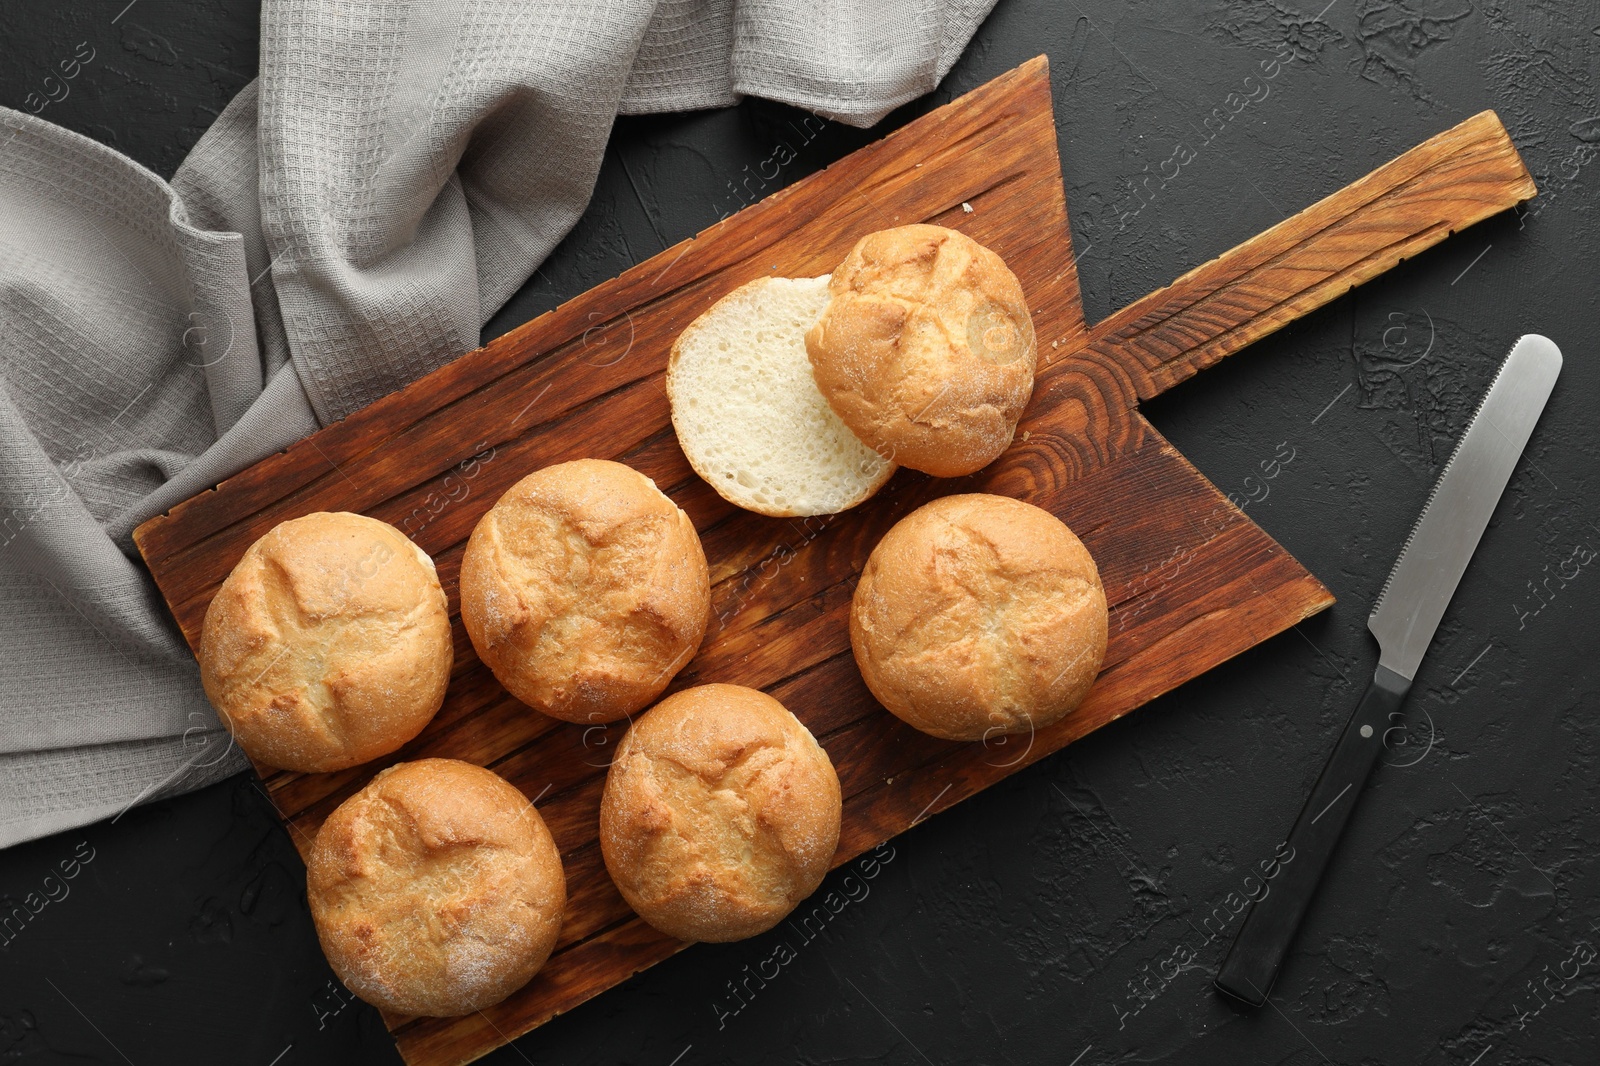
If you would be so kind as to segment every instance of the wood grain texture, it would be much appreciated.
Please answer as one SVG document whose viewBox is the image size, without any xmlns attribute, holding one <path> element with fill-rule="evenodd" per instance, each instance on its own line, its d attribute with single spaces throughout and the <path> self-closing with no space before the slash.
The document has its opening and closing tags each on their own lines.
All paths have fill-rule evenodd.
<svg viewBox="0 0 1600 1066">
<path fill-rule="evenodd" d="M 1496 117 L 1482 113 L 1091 328 L 1084 324 L 1059 169 L 1047 67 L 1042 56 L 805 179 L 140 526 L 134 537 L 192 647 L 212 594 L 250 543 L 280 521 L 317 510 L 355 510 L 398 525 L 435 558 L 454 612 L 461 551 L 475 522 L 509 485 L 539 466 L 585 456 L 620 459 L 654 478 L 695 520 L 712 567 L 714 623 L 701 650 L 672 687 L 722 680 L 766 689 L 791 708 L 822 741 L 840 772 L 846 805 L 838 865 L 1329 605 L 1330 593 L 1215 489 L 1140 416 L 1135 405 L 1459 229 L 1532 196 L 1534 187 Z M 1042 359 L 1035 394 L 1011 450 L 979 475 L 944 482 L 903 470 L 867 505 L 829 518 L 776 520 L 731 508 L 691 472 L 672 434 L 662 380 L 672 339 L 715 300 L 754 276 L 825 274 L 864 232 L 922 220 L 959 228 L 1002 254 L 1021 280 L 1033 310 Z M 1064 721 L 1034 736 L 966 746 L 919 735 L 882 710 L 863 686 L 849 651 L 846 617 L 856 578 L 876 540 L 900 517 L 939 494 L 986 490 L 1028 499 L 1065 519 L 1098 560 L 1113 612 L 1106 666 L 1086 702 Z M 331 809 L 391 762 L 424 756 L 457 757 L 492 767 L 537 801 L 567 864 L 571 902 L 556 953 L 533 982 L 499 1006 L 465 1019 L 389 1018 L 405 1060 L 429 1066 L 467 1062 L 681 949 L 631 914 L 606 876 L 595 839 L 604 766 L 626 723 L 598 730 L 552 721 L 510 698 L 480 663 L 454 614 L 457 659 L 446 704 L 422 735 L 391 758 L 335 774 L 262 773 L 302 852 Z"/>
</svg>

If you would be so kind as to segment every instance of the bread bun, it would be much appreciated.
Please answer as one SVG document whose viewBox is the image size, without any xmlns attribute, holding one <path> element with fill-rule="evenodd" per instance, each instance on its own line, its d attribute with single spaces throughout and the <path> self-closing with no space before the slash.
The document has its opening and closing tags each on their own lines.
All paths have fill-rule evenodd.
<svg viewBox="0 0 1600 1066">
<path fill-rule="evenodd" d="M 408 1015 L 458 1016 L 492 1006 L 526 983 L 544 963 L 557 941 L 566 901 L 565 878 L 558 850 L 540 814 L 521 792 L 488 769 L 451 759 L 426 759 L 390 766 L 334 811 L 322 825 L 307 861 L 307 898 L 321 945 L 334 972 L 353 993 L 383 1010 Z"/>
<path fill-rule="evenodd" d="M 511 694 L 543 713 L 574 723 L 608 723 L 645 707 L 658 696 L 698 649 L 709 620 L 710 589 L 707 563 L 692 521 L 648 478 L 622 463 L 584 458 L 544 468 L 518 481 L 480 520 L 467 543 L 460 574 L 461 619 L 481 659 Z"/>
<path fill-rule="evenodd" d="M 623 738 L 608 774 L 601 806 L 600 838 L 605 864 L 625 900 L 654 928 L 683 940 L 725 942 L 753 936 L 774 926 L 819 885 L 834 856 L 840 829 L 841 789 L 830 759 L 805 727 L 780 702 L 758 691 L 734 685 L 712 684 L 678 691 L 647 712 Z"/>
<path fill-rule="evenodd" d="M 1007 448 L 1033 388 L 1036 339 L 1020 283 L 998 255 L 957 231 L 920 223 L 872 233 L 859 240 L 830 278 L 831 299 L 805 341 L 819 391 L 847 426 L 869 447 L 899 464 L 940 477 L 962 476 L 987 466 Z"/>
<path fill-rule="evenodd" d="M 819 394 L 806 353 L 804 336 L 829 300 L 827 277 L 808 279 L 760 278 L 743 285 L 717 302 L 684 330 L 673 346 L 665 380 L 678 441 L 694 470 L 725 499 L 742 508 L 777 517 L 835 513 L 857 505 L 875 493 L 891 476 L 895 467 L 856 438 Z"/>
<path fill-rule="evenodd" d="M 896 524 L 872 551 L 853 597 L 850 628 L 853 653 L 868 687 L 883 705 L 911 726 L 940 738 L 969 741 L 1046 727 L 1071 712 L 1089 691 L 1103 660 L 1107 639 L 1107 606 L 1097 567 L 1089 552 L 1065 524 L 1044 510 L 1011 498 L 983 494 L 950 495 L 927 504 Z"/>
<path fill-rule="evenodd" d="M 212 599 L 205 616 L 199 656 L 202 682 L 209 699 L 243 751 L 257 762 L 292 771 L 323 772 L 346 768 L 394 751 L 419 733 L 442 704 L 454 655 L 446 600 L 430 558 L 392 525 L 357 514 L 318 512 L 278 524 L 247 550 Z"/>
</svg>

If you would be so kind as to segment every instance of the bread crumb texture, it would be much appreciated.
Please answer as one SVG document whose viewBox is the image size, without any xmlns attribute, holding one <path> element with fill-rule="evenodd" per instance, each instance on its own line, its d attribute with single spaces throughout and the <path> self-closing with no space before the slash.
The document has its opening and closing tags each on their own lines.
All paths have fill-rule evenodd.
<svg viewBox="0 0 1600 1066">
<path fill-rule="evenodd" d="M 868 687 L 885 707 L 918 730 L 949 739 L 971 741 L 1043 728 L 1068 715 L 1089 691 L 1103 661 L 1107 639 L 1107 605 L 1098 570 L 1088 550 L 1063 522 L 1040 508 L 1003 496 L 963 493 L 934 500 L 897 523 L 873 550 L 854 594 L 851 615 L 851 646 Z"/>
<path fill-rule="evenodd" d="M 463 557 L 460 584 L 462 619 L 479 656 L 511 694 L 543 713 L 574 723 L 601 723 L 620 719 L 652 702 L 698 649 L 710 618 L 710 584 L 705 555 L 691 520 L 645 476 L 621 463 L 588 458 L 544 468 L 514 484 L 476 526 Z"/>
<path fill-rule="evenodd" d="M 203 627 L 200 656 L 202 681 L 208 696 L 243 750 L 259 762 L 289 770 L 320 773 L 345 768 L 393 751 L 418 734 L 442 704 L 454 655 L 447 606 L 432 560 L 392 525 L 357 514 L 319 512 L 279 524 L 253 544 L 228 576 L 209 605 Z"/>
<path fill-rule="evenodd" d="M 993 462 L 1009 444 L 1032 391 L 1036 357 L 1035 334 L 1020 282 L 997 254 L 956 230 L 918 223 L 863 236 L 830 277 L 831 299 L 805 341 L 820 393 L 854 434 L 877 452 L 900 464 L 940 477 L 965 476 Z"/>
<path fill-rule="evenodd" d="M 455 759 L 427 759 L 391 766 L 338 808 L 321 827 L 308 859 L 308 900 L 321 945 L 334 971 L 352 992 L 379 1008 L 399 1014 L 459 1016 L 493 1005 L 526 983 L 541 968 L 557 941 L 566 901 L 565 879 L 557 848 L 541 816 L 521 792 L 490 771 Z"/>
<path fill-rule="evenodd" d="M 773 517 L 827 514 L 848 509 L 870 497 L 892 475 L 895 465 L 862 443 L 840 419 L 819 392 L 806 351 L 805 336 L 830 299 L 828 278 L 798 279 L 768 277 L 749 282 L 720 300 L 685 329 L 673 347 L 665 380 L 679 444 L 696 472 L 730 503 Z"/>
<path fill-rule="evenodd" d="M 624 738 L 607 778 L 601 809 L 601 842 L 606 865 L 624 898 L 652 927 L 684 940 L 733 941 L 770 929 L 817 888 L 830 866 L 839 838 L 842 792 L 830 759 L 803 724 L 771 696 L 742 686 L 714 684 L 678 691 L 645 714 Z"/>
</svg>

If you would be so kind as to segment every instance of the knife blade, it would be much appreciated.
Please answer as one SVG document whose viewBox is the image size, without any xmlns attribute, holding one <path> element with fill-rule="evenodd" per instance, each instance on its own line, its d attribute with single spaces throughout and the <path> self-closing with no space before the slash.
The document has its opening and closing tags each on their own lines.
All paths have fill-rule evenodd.
<svg viewBox="0 0 1600 1066">
<path fill-rule="evenodd" d="M 1530 334 L 1520 338 L 1505 359 L 1430 494 L 1369 615 L 1368 627 L 1379 644 L 1379 661 L 1372 680 L 1313 787 L 1286 841 L 1288 853 L 1246 916 L 1214 983 L 1218 990 L 1249 1005 L 1262 1006 L 1276 979 L 1283 959 L 1382 749 L 1382 737 L 1395 718 L 1448 604 L 1484 532 L 1559 375 L 1563 360 L 1557 346 L 1546 337 Z"/>
<path fill-rule="evenodd" d="M 1411 681 L 1538 418 L 1563 365 L 1559 348 L 1545 337 L 1530 334 L 1521 338 L 1506 359 L 1467 430 L 1459 442 L 1393 568 L 1368 619 L 1368 627 L 1380 645 L 1380 665 Z"/>
</svg>

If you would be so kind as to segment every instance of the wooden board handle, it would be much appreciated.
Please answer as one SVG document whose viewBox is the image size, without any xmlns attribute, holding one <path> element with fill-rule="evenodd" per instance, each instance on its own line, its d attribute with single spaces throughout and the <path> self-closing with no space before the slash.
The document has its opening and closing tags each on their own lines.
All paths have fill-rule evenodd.
<svg viewBox="0 0 1600 1066">
<path fill-rule="evenodd" d="M 1113 380 L 1123 396 L 1102 398 L 1099 407 L 1113 412 L 1154 396 L 1461 230 L 1535 196 L 1536 187 L 1496 113 L 1486 110 L 1425 141 L 1358 180 L 1094 325 L 1072 351 L 1051 361 L 1102 394 Z M 1137 419 L 1129 426 L 1113 414 L 1104 423 L 1113 443 L 1124 447 L 1138 444 Z"/>
</svg>

